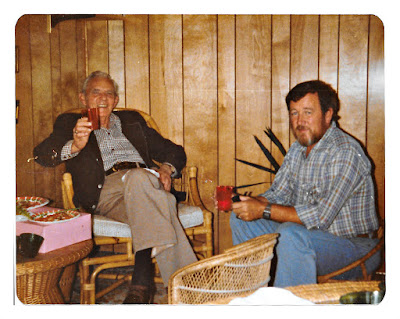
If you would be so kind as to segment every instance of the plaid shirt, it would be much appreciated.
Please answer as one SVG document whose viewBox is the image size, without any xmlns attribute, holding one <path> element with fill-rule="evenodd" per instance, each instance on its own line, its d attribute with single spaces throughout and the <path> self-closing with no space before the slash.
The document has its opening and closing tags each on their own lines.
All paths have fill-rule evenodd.
<svg viewBox="0 0 400 319">
<path fill-rule="evenodd" d="M 262 195 L 272 203 L 294 207 L 302 223 L 309 229 L 318 229 L 327 231 L 338 236 L 351 237 L 372 232 L 378 228 L 378 221 L 375 210 L 374 188 L 371 173 L 371 165 L 358 142 L 338 128 L 334 122 L 306 158 L 306 148 L 295 142 L 290 148 L 270 188 Z"/>
<path fill-rule="evenodd" d="M 110 118 L 110 129 L 103 128 L 94 131 L 98 143 L 102 158 L 105 172 L 118 162 L 139 162 L 145 164 L 139 153 L 135 148 L 122 133 L 122 128 L 120 119 L 115 114 L 111 113 Z M 79 152 L 71 154 L 72 139 L 63 147 L 61 154 L 62 160 L 67 160 L 79 154 Z"/>
</svg>

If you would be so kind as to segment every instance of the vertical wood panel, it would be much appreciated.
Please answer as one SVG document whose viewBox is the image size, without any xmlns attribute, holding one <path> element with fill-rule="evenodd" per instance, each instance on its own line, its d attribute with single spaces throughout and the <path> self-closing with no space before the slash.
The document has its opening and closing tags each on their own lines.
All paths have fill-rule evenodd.
<svg viewBox="0 0 400 319">
<path fill-rule="evenodd" d="M 31 62 L 30 45 L 30 15 L 23 15 L 18 21 L 16 27 L 16 45 L 18 49 L 18 63 L 19 71 L 16 75 L 16 98 L 20 103 L 18 121 L 16 125 L 16 192 L 17 196 L 28 196 L 35 193 L 34 176 L 34 162 L 27 162 L 27 160 L 33 156 L 32 150 L 34 146 L 33 135 L 32 102 Z"/>
<path fill-rule="evenodd" d="M 290 77 L 290 89 L 299 83 L 306 81 L 318 79 L 318 40 L 319 20 L 319 16 L 307 16 L 309 15 L 299 16 L 295 15 L 291 17 L 291 62 Z M 290 137 L 290 144 L 296 140 L 291 132 Z"/>
<path fill-rule="evenodd" d="M 80 91 L 82 87 L 84 81 L 88 74 L 88 69 L 86 55 L 87 57 L 86 42 L 86 22 L 83 20 L 78 20 L 76 23 L 76 32 L 77 54 L 77 73 L 78 91 Z"/>
<path fill-rule="evenodd" d="M 367 141 L 366 145 L 369 153 L 375 164 L 375 179 L 377 187 L 377 195 L 378 207 L 380 216 L 384 219 L 385 215 L 385 129 L 385 125 L 384 74 L 384 31 L 382 22 L 375 16 L 370 16 L 370 23 L 369 49 L 368 86 L 368 101 L 367 124 Z"/>
<path fill-rule="evenodd" d="M 366 139 L 366 113 L 367 91 L 367 72 L 368 50 L 368 16 L 363 16 L 340 16 L 339 65 L 339 81 L 338 90 L 341 106 L 339 114 L 341 118 L 339 122 L 341 127 L 359 140 L 365 145 Z"/>
<path fill-rule="evenodd" d="M 47 18 L 45 15 L 31 15 L 30 33 L 32 72 L 32 83 L 34 83 L 32 90 L 33 122 L 33 145 L 36 145 L 49 135 L 52 130 L 53 119 L 52 108 L 52 104 L 51 85 L 50 43 L 49 35 L 46 28 Z M 54 199 L 54 169 L 43 167 L 35 163 L 35 195 L 51 199 Z"/>
<path fill-rule="evenodd" d="M 216 16 L 201 15 L 197 16 L 188 16 L 183 16 L 183 61 L 184 83 L 184 144 L 188 158 L 188 164 L 199 167 L 199 185 L 200 191 L 203 196 L 204 204 L 208 207 L 213 207 L 213 200 L 210 198 L 214 191 L 214 183 L 209 182 L 217 180 L 217 89 Z"/>
<path fill-rule="evenodd" d="M 125 55 L 126 89 L 126 105 L 127 107 L 139 109 L 144 111 L 150 113 L 149 94 L 149 69 L 148 24 L 148 15 L 131 15 L 126 17 L 125 24 Z"/>
<path fill-rule="evenodd" d="M 300 83 L 305 81 L 317 79 L 318 77 L 318 41 L 319 17 L 315 15 L 306 15 L 302 16 L 294 15 L 291 18 L 291 72 L 290 76 L 291 78 L 291 88 Z"/>
<path fill-rule="evenodd" d="M 151 109 L 152 115 L 158 124 L 162 133 L 176 143 L 183 145 L 183 108 L 182 55 L 182 17 L 178 15 L 151 15 L 150 20 L 149 33 L 150 45 L 150 93 Z"/>
<path fill-rule="evenodd" d="M 79 88 L 78 84 L 77 65 L 77 46 L 76 21 L 67 21 L 64 23 L 59 25 L 60 35 L 60 46 L 61 50 L 57 51 L 57 54 L 61 55 L 61 93 L 61 111 L 63 112 L 69 109 L 74 108 L 79 106 L 78 94 Z"/>
<path fill-rule="evenodd" d="M 107 21 L 89 21 L 86 23 L 87 33 L 87 54 L 88 72 L 89 74 L 95 71 L 99 70 L 105 72 L 109 72 L 108 61 L 108 38 Z"/>
<path fill-rule="evenodd" d="M 339 23 L 339 17 L 334 15 L 330 16 L 320 16 L 320 28 L 319 61 L 319 79 L 328 83 L 331 84 L 334 89 L 337 89 L 338 67 L 338 51 Z"/>
<path fill-rule="evenodd" d="M 65 87 L 63 90 L 62 79 L 62 62 L 60 46 L 65 45 L 65 42 L 60 39 L 63 35 L 65 30 L 62 26 L 58 26 L 53 29 L 50 35 L 50 44 L 51 66 L 51 87 L 52 103 L 53 121 L 62 111 L 62 107 L 63 95 L 71 88 Z M 60 165 L 54 168 L 54 179 L 52 185 L 51 185 L 54 193 L 53 198 L 54 202 L 51 204 L 55 207 L 61 207 L 62 202 L 58 200 L 61 196 L 61 187 L 60 182 L 62 174 L 65 170 L 64 165 Z M 68 45 L 65 49 L 66 54 L 68 51 Z M 70 64 L 73 65 L 73 59 Z M 70 57 L 67 53 L 66 57 Z"/>
<path fill-rule="evenodd" d="M 234 160 L 235 156 L 235 64 L 235 16 L 231 15 L 220 15 L 218 18 L 218 184 L 223 185 L 236 185 L 235 176 L 236 161 Z M 214 226 L 217 245 L 216 253 L 222 252 L 224 249 L 232 246 L 231 233 L 229 223 L 229 218 L 230 214 L 223 212 L 216 212 L 216 216 Z"/>
<path fill-rule="evenodd" d="M 255 135 L 266 145 L 270 143 L 263 131 L 267 125 L 270 125 L 271 113 L 271 99 L 270 95 L 271 89 L 271 17 L 263 15 L 261 16 L 238 16 L 236 23 L 236 79 L 237 85 L 236 90 L 236 119 L 237 127 L 236 138 L 237 158 L 266 166 L 269 164 L 261 150 L 256 143 L 253 137 Z M 241 185 L 267 181 L 268 174 L 260 170 L 238 162 L 237 167 L 237 185 Z M 265 185 L 260 185 L 244 190 L 247 191 L 253 191 L 255 195 L 265 190 Z"/>
<path fill-rule="evenodd" d="M 114 80 L 118 83 L 119 89 L 119 100 L 118 107 L 125 107 L 125 75 L 124 68 L 125 70 L 124 47 L 124 26 L 122 20 L 112 20 L 108 21 L 109 57 L 109 73 Z"/>
<path fill-rule="evenodd" d="M 290 59 L 290 16 L 286 15 L 280 16 L 272 16 L 272 88 L 271 93 L 272 97 L 271 114 L 272 118 L 271 123 L 272 130 L 281 142 L 287 151 L 289 148 L 290 134 L 288 113 L 285 99 L 289 89 Z M 272 153 L 275 159 L 281 164 L 283 161 L 283 156 L 276 146 L 272 146 Z"/>
</svg>

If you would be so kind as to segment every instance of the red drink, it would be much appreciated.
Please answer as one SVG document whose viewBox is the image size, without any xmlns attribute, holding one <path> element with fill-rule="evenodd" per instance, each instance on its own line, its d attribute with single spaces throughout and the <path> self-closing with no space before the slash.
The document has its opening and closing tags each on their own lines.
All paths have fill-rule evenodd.
<svg viewBox="0 0 400 319">
<path fill-rule="evenodd" d="M 232 202 L 233 186 L 217 186 L 216 193 L 216 199 L 218 203 L 218 209 L 222 211 L 228 211 L 232 209 Z"/>
<path fill-rule="evenodd" d="M 93 131 L 94 130 L 96 130 L 100 128 L 100 121 L 99 112 L 98 108 L 90 108 L 86 109 L 82 109 L 81 113 L 83 117 L 88 117 L 89 122 L 91 122 Z"/>
</svg>

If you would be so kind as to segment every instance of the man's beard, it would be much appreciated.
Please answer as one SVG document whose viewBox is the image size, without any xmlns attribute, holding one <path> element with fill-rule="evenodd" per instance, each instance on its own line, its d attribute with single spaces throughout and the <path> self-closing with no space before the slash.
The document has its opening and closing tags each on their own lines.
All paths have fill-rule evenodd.
<svg viewBox="0 0 400 319">
<path fill-rule="evenodd" d="M 317 135 L 312 132 L 306 127 L 302 126 L 298 126 L 294 132 L 294 134 L 296 138 L 300 145 L 307 147 L 316 144 L 323 136 L 323 134 L 319 134 Z M 304 132 L 297 133 L 298 130 L 303 130 L 306 129 L 308 130 L 310 134 L 307 135 L 303 134 L 307 132 L 302 131 Z"/>
</svg>

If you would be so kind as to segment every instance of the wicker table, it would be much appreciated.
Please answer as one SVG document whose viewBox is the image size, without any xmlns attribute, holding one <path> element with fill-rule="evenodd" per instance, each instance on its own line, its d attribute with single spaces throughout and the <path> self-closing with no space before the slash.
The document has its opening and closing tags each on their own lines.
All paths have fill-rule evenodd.
<svg viewBox="0 0 400 319">
<path fill-rule="evenodd" d="M 17 296 L 20 301 L 25 304 L 62 304 L 70 301 L 71 292 L 72 286 L 76 273 L 77 262 L 88 255 L 92 249 L 93 245 L 92 239 L 91 239 L 43 254 L 38 254 L 35 258 L 31 259 L 17 255 L 16 272 L 16 280 Z"/>
</svg>

